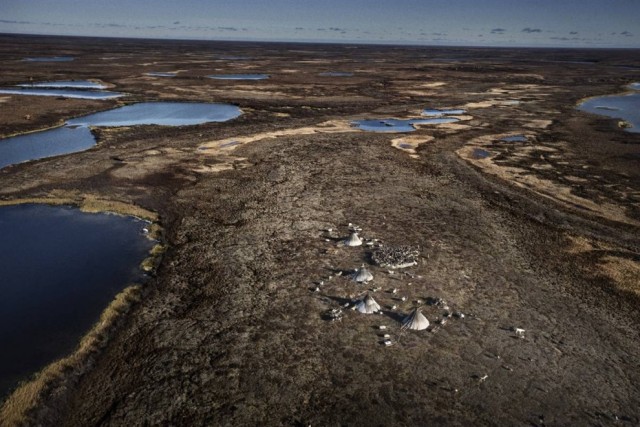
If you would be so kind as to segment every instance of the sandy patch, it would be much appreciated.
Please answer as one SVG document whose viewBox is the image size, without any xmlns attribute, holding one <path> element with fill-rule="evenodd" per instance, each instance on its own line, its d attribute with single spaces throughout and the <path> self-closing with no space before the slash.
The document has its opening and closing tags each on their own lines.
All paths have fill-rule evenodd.
<svg viewBox="0 0 640 427">
<path fill-rule="evenodd" d="M 411 158 L 418 158 L 416 150 L 418 146 L 422 144 L 427 143 L 434 141 L 434 137 L 430 136 L 406 136 L 398 138 L 391 140 L 391 145 L 395 148 L 403 151 L 409 153 Z"/>
<path fill-rule="evenodd" d="M 617 288 L 622 291 L 630 292 L 640 296 L 640 263 L 627 258 L 612 256 L 605 256 L 598 265 L 601 272 L 608 276 L 611 280 L 615 282 Z"/>
<path fill-rule="evenodd" d="M 247 136 L 242 136 L 220 140 L 209 141 L 202 144 L 199 148 L 200 152 L 207 154 L 216 154 L 224 152 L 230 152 L 242 145 L 252 142 L 268 139 L 300 135 L 309 135 L 317 133 L 336 133 L 357 132 L 361 131 L 350 125 L 350 121 L 344 120 L 329 121 L 313 126 L 291 129 L 285 129 L 276 131 L 264 132 Z"/>
<path fill-rule="evenodd" d="M 512 106 L 517 105 L 521 102 L 517 100 L 511 100 L 490 99 L 484 101 L 472 102 L 465 104 L 463 108 L 471 109 L 478 108 L 504 107 L 514 107 Z"/>
<path fill-rule="evenodd" d="M 553 122 L 552 120 L 540 119 L 536 119 L 538 120 L 533 120 L 523 124 L 523 127 L 527 128 L 536 129 L 545 129 L 549 127 Z"/>
</svg>

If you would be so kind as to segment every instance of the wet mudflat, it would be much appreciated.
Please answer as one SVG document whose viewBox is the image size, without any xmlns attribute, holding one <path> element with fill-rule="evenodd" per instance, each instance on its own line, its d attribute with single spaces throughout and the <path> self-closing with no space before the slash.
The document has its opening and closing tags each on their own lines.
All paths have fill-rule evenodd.
<svg viewBox="0 0 640 427">
<path fill-rule="evenodd" d="M 145 296 L 111 335 L 99 356 L 59 377 L 31 414 L 30 425 L 120 424 L 310 425 L 445 425 L 632 425 L 640 423 L 638 289 L 640 173 L 637 167 L 638 135 L 620 130 L 614 120 L 577 111 L 576 104 L 586 98 L 623 92 L 637 71 L 614 66 L 640 64 L 635 52 L 547 50 L 306 46 L 267 45 L 137 41 L 116 45 L 111 41 L 55 39 L 84 62 L 75 72 L 110 82 L 139 102 L 162 99 L 234 103 L 246 113 L 232 121 L 194 127 L 97 129 L 101 144 L 93 150 L 9 167 L 0 174 L 2 198 L 93 195 L 136 204 L 160 213 L 170 250 L 146 287 Z M 393 147 L 398 135 L 362 131 L 350 125 L 356 119 L 420 117 L 424 107 L 464 109 L 468 120 L 416 127 L 400 141 L 415 148 L 414 154 Z M 26 131 L 49 126 L 78 106 L 51 98 L 28 97 L 31 120 L 23 121 L 25 97 L 2 96 L 8 112 L 0 120 Z M 197 61 L 208 56 L 251 56 L 242 72 L 278 70 L 278 81 L 225 84 L 207 79 L 213 65 Z M 372 252 L 377 245 L 418 247 L 417 266 L 395 271 L 374 264 Z M 140 65 L 161 61 L 163 69 L 190 70 L 178 79 L 151 79 L 141 76 Z M 432 326 L 424 331 L 402 331 L 402 319 L 419 305 Z M 13 62 L 0 77 L 0 83 L 24 81 L 35 64 Z M 369 293 L 379 303 L 383 314 L 364 314 L 348 308 Z M 35 42 L 10 39 L 0 45 L 0 54 L 14 58 Z M 348 223 L 361 226 L 362 247 L 338 246 L 349 234 Z M 370 284 L 358 284 L 349 275 L 364 263 L 374 276 Z M 318 76 L 320 69 L 354 69 L 357 75 L 343 79 Z M 216 73 L 238 73 L 237 63 L 216 62 Z M 38 80 L 62 79 L 57 68 L 38 75 Z M 103 56 L 120 57 L 118 67 L 104 67 Z M 506 142 L 502 138 L 526 134 L 527 142 Z M 580 60 L 596 58 L 594 65 L 553 62 Z M 342 309 L 341 320 L 331 321 L 326 314 Z M 102 108 L 87 102 L 85 116 Z M 57 46 L 48 38 L 39 40 L 42 46 Z M 475 159 L 476 148 L 491 155 Z"/>
<path fill-rule="evenodd" d="M 113 215 L 83 213 L 74 208 L 39 205 L 0 206 L 0 269 L 2 298 L 0 302 L 0 341 L 4 344 L 0 355 L 0 395 L 5 396 L 9 390 L 48 364 L 72 351 L 116 294 L 126 286 L 142 278 L 139 263 L 144 259 L 153 243 L 142 234 L 147 223 L 135 219 Z"/>
</svg>

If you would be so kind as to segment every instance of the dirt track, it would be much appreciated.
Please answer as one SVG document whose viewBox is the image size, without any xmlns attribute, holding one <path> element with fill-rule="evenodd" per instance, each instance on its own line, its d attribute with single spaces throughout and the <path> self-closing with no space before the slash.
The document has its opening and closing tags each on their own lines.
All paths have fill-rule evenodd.
<svg viewBox="0 0 640 427">
<path fill-rule="evenodd" d="M 96 131 L 100 145 L 87 151 L 0 170 L 0 198 L 53 197 L 58 193 L 89 194 L 142 206 L 160 213 L 169 249 L 141 301 L 125 318 L 102 353 L 85 362 L 92 368 L 78 378 L 68 371 L 63 390 L 47 396 L 30 416 L 48 425 L 202 424 L 218 425 L 637 425 L 640 421 L 639 285 L 640 281 L 640 199 L 639 136 L 616 129 L 615 122 L 576 112 L 573 105 L 581 97 L 615 92 L 630 81 L 640 81 L 640 72 L 615 66 L 640 63 L 639 52 L 549 51 L 543 53 L 502 50 L 411 49 L 213 44 L 106 43 L 64 39 L 55 54 L 77 54 L 74 64 L 43 65 L 33 79 L 99 78 L 132 95 L 131 100 L 180 99 L 237 103 L 246 113 L 232 122 L 171 129 L 152 127 Z M 469 117 L 455 126 L 423 127 L 410 136 L 427 140 L 416 148 L 417 159 L 391 145 L 399 135 L 323 130 L 323 123 L 360 118 L 414 117 L 424 107 L 467 107 Z M 359 285 L 336 273 L 370 261 L 367 249 L 338 247 L 335 240 L 346 235 L 349 221 L 363 227 L 363 235 L 387 244 L 420 246 L 419 266 L 392 274 L 373 265 L 374 284 Z M 1 120 L 3 134 L 38 129 L 89 109 L 106 109 L 110 103 L 11 96 L 2 105 L 13 106 Z M 432 332 L 400 332 L 401 318 L 420 301 L 440 297 L 466 318 L 451 318 Z M 3 59 L 10 58 L 2 85 L 23 82 L 34 65 L 19 62 L 22 42 L 36 55 L 43 39 L 4 39 L 0 45 Z M 200 76 L 244 66 L 273 76 L 241 92 Z M 367 316 L 347 309 L 341 322 L 328 322 L 322 315 L 373 288 L 385 314 Z M 161 60 L 166 69 L 185 69 L 184 77 L 163 80 L 143 77 L 140 64 Z M 235 65 L 202 60 L 227 52 L 255 58 Z M 545 60 L 585 58 L 601 61 L 590 67 Z M 211 149 L 212 142 L 247 137 L 232 149 Z M 503 134 L 530 134 L 527 143 L 500 143 Z M 353 78 L 317 77 L 318 71 L 355 71 Z M 312 127 L 316 132 L 284 132 L 275 138 L 250 138 L 270 132 Z M 426 306 L 424 312 L 433 324 L 444 315 L 441 307 Z M 465 147 L 481 147 L 492 154 L 486 159 L 475 159 Z M 106 54 L 122 58 L 108 68 L 97 60 Z M 395 345 L 384 347 L 380 334 L 389 333 Z M 512 333 L 511 327 L 525 328 L 524 340 Z M 257 97 L 247 96 L 247 90 L 272 93 Z M 452 62 L 451 56 L 465 56 L 465 62 Z M 302 62 L 321 57 L 323 64 Z"/>
</svg>

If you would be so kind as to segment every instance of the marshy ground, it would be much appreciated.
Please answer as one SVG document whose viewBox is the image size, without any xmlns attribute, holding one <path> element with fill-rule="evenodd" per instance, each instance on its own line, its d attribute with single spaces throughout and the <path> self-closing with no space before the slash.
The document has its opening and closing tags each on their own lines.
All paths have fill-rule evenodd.
<svg viewBox="0 0 640 427">
<path fill-rule="evenodd" d="M 5 420 L 58 425 L 206 424 L 221 425 L 637 425 L 640 421 L 640 166 L 640 135 L 622 131 L 613 120 L 576 111 L 575 104 L 582 98 L 621 92 L 626 84 L 640 81 L 639 51 L 525 50 L 147 41 L 1 36 L 2 87 L 32 81 L 95 79 L 128 96 L 112 100 L 89 100 L 0 94 L 0 137 L 57 126 L 70 118 L 133 102 L 152 101 L 226 102 L 238 105 L 245 114 L 229 122 L 180 127 L 143 126 L 93 129 L 99 145 L 81 152 L 0 169 L 0 200 L 5 203 L 20 199 L 97 199 L 140 207 L 158 213 L 168 249 L 140 299 L 105 338 L 107 344 L 41 384 L 28 404 L 10 396 L 1 413 Z M 371 262 L 368 247 L 339 247 L 335 241 L 347 235 L 350 221 L 363 228 L 362 235 L 393 246 L 420 247 L 419 265 L 392 273 L 370 264 L 374 281 L 363 286 L 335 273 Z M 424 108 L 458 108 L 467 110 L 457 123 L 419 126 L 410 134 L 365 133 L 349 125 L 354 119 L 417 119 Z M 400 331 L 402 317 L 427 298 L 441 298 L 466 317 L 435 323 L 445 314 L 439 305 L 426 305 L 423 312 L 436 328 L 431 331 Z M 373 289 L 384 314 L 365 315 L 346 309 L 341 321 L 329 322 L 323 314 Z M 268 73 L 270 79 L 253 81 L 214 80 L 207 75 Z M 23 57 L 74 56 L 70 62 L 25 62 Z M 149 76 L 149 72 L 176 72 L 175 77 Z M 394 346 L 382 346 L 383 332 L 391 336 Z M 512 135 L 525 135 L 527 141 L 504 141 Z M 320 75 L 337 71 L 353 76 Z"/>
</svg>

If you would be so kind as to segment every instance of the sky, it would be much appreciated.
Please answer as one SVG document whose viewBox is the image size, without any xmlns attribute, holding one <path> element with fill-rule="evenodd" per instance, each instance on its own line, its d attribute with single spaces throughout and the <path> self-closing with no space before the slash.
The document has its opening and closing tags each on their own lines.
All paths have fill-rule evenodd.
<svg viewBox="0 0 640 427">
<path fill-rule="evenodd" d="M 482 46 L 596 47 L 605 48 L 640 48 L 640 0 L 0 0 L 0 33 L 12 33 L 186 39 L 281 41 Z"/>
</svg>

